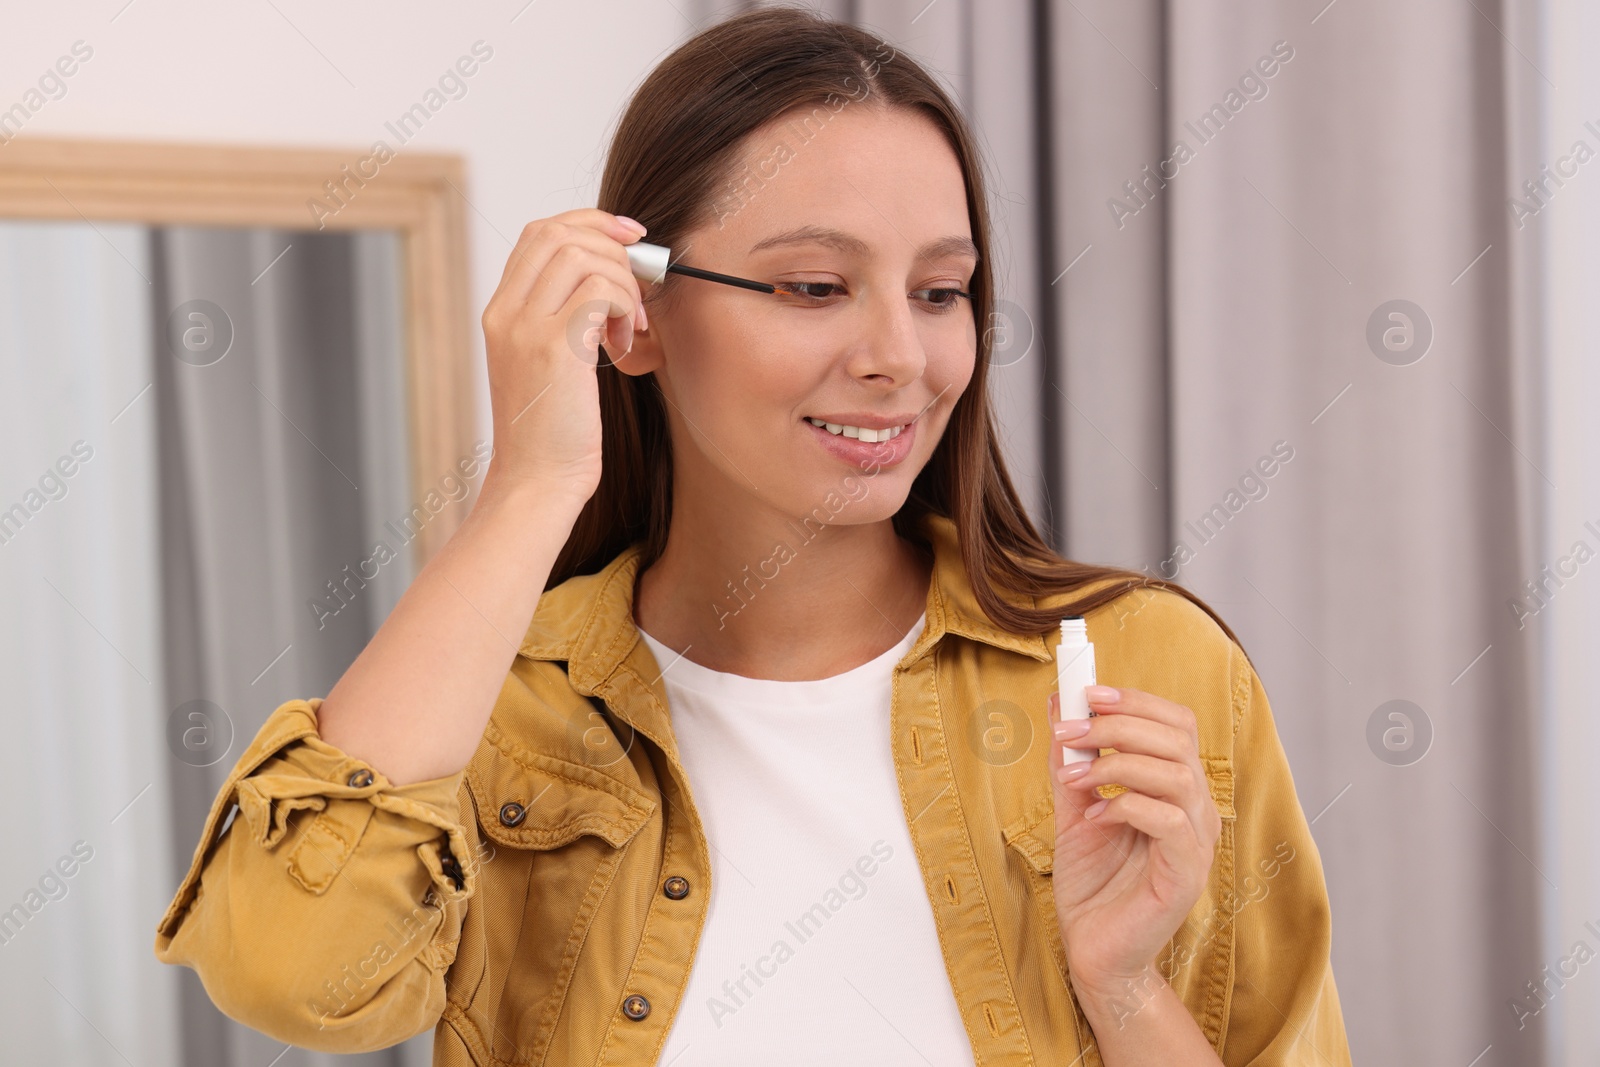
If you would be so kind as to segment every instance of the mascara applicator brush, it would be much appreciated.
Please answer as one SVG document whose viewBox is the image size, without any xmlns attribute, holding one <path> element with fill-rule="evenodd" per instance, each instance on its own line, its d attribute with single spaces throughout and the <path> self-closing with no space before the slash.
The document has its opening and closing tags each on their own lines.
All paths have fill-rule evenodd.
<svg viewBox="0 0 1600 1067">
<path fill-rule="evenodd" d="M 670 248 L 663 246 L 640 241 L 625 246 L 633 275 L 640 280 L 653 283 L 662 281 L 669 272 L 768 293 L 779 292 L 778 288 L 773 285 L 688 266 L 670 261 Z"/>
<path fill-rule="evenodd" d="M 632 274 L 641 281 L 653 283 L 661 282 L 669 272 L 770 294 L 783 293 L 804 296 L 803 288 L 807 285 L 816 283 L 765 283 L 689 266 L 671 261 L 669 247 L 638 241 L 625 246 Z M 940 287 L 970 301 L 973 294 L 956 288 Z"/>
</svg>

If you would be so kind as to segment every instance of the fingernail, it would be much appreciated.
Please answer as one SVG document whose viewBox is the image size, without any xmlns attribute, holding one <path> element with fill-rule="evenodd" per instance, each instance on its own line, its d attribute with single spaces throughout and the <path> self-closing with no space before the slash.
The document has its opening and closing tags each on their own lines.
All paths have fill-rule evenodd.
<svg viewBox="0 0 1600 1067">
<path fill-rule="evenodd" d="M 1120 696 L 1119 691 L 1112 687 L 1097 685 L 1085 686 L 1085 693 L 1088 700 L 1093 703 L 1106 704 L 1116 703 Z"/>
<path fill-rule="evenodd" d="M 1091 761 L 1080 761 L 1066 767 L 1062 772 L 1061 776 L 1063 780 L 1072 780 L 1080 777 L 1091 769 Z"/>
<path fill-rule="evenodd" d="M 641 223 L 636 220 L 629 217 L 618 215 L 616 217 L 618 221 L 638 231 L 641 236 L 648 232 L 646 227 Z"/>
<path fill-rule="evenodd" d="M 636 303 L 638 328 L 643 329 L 648 329 L 648 318 L 641 300 Z"/>
<path fill-rule="evenodd" d="M 1059 739 L 1069 739 L 1081 737 L 1088 732 L 1092 725 L 1091 720 L 1084 719 L 1082 720 L 1067 720 L 1056 724 L 1054 728 L 1055 736 Z"/>
<path fill-rule="evenodd" d="M 1109 800 L 1103 799 L 1085 810 L 1084 814 L 1086 818 L 1093 818 L 1106 808 Z"/>
</svg>

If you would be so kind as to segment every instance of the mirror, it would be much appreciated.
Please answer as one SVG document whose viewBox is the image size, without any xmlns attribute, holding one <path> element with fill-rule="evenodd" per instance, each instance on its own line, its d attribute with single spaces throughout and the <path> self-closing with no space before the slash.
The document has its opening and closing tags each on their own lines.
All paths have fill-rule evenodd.
<svg viewBox="0 0 1600 1067">
<path fill-rule="evenodd" d="M 21 829 L 31 853 L 72 856 L 72 873 L 0 906 L 7 967 L 57 978 L 37 987 L 29 1015 L 52 1019 L 69 1004 L 89 1019 L 112 1002 L 174 1032 L 149 1033 L 135 1056 L 150 1062 L 269 1062 L 283 1047 L 230 1022 L 212 1006 L 192 971 L 161 966 L 152 955 L 154 927 L 187 865 L 211 799 L 272 708 L 288 698 L 324 695 L 364 646 L 413 576 L 466 515 L 490 451 L 473 433 L 461 163 L 453 157 L 404 154 L 364 181 L 350 166 L 366 153 L 19 140 L 7 146 L 0 188 L 0 363 L 5 369 L 0 458 L 0 596 L 8 605 L 0 658 L 28 732 L 0 761 L 0 793 L 18 809 L 51 813 Z M 97 1062 L 109 1055 L 91 1028 L 61 1026 L 11 1049 L 21 1059 Z M 352 1062 L 427 1062 L 429 1036 Z M 80 981 L 61 978 L 64 959 L 92 972 Z M 296 1051 L 283 1066 L 327 1059 Z"/>
</svg>

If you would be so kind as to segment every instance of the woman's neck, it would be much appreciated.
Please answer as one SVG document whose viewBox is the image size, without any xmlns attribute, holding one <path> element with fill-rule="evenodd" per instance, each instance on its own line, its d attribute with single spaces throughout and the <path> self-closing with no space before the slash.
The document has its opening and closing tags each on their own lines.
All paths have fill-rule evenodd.
<svg viewBox="0 0 1600 1067">
<path fill-rule="evenodd" d="M 772 680 L 809 680 L 833 676 L 870 661 L 901 641 L 924 610 L 933 564 L 931 554 L 897 536 L 890 520 L 854 525 L 803 526 L 779 519 L 737 525 L 709 522 L 697 524 L 675 515 L 663 555 L 636 578 L 634 613 L 638 627 L 697 664 L 719 671 Z"/>
</svg>

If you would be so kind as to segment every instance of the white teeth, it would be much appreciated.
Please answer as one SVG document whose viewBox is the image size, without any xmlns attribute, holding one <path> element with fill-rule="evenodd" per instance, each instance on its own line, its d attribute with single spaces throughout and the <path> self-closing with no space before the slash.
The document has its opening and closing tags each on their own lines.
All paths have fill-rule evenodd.
<svg viewBox="0 0 1600 1067">
<path fill-rule="evenodd" d="M 871 443 L 886 441 L 898 436 L 904 431 L 905 426 L 901 426 L 878 430 L 825 422 L 815 418 L 807 417 L 807 421 L 816 426 L 827 429 L 830 433 L 848 437 Z"/>
</svg>

